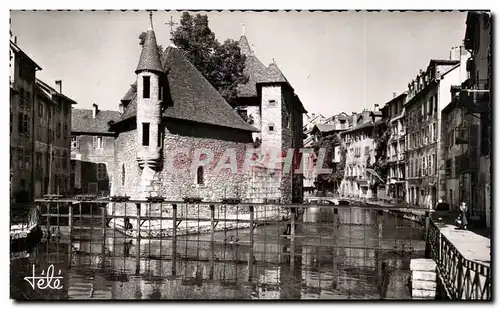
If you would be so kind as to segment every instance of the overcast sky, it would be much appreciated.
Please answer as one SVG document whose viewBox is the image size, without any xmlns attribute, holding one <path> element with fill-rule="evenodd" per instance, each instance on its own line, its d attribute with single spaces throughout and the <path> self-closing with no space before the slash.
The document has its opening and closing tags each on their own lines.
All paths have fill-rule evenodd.
<svg viewBox="0 0 500 309">
<path fill-rule="evenodd" d="M 296 91 L 309 113 L 322 113 L 325 117 L 344 111 L 348 113 L 366 108 L 372 109 L 375 104 L 382 105 L 392 97 L 393 93 L 405 91 L 409 81 L 417 75 L 420 68 L 425 69 L 431 58 L 448 59 L 450 47 L 460 45 L 464 37 L 466 13 L 452 12 L 284 12 L 275 13 L 262 12 L 208 12 L 210 26 L 220 42 L 228 38 L 238 40 L 242 33 L 242 23 L 246 24 L 246 35 L 256 54 L 266 66 L 274 59 Z M 148 12 L 103 12 L 80 12 L 12 11 L 11 16 L 11 29 L 18 41 L 18 45 L 44 69 L 37 76 L 52 86 L 56 79 L 63 79 L 63 93 L 78 102 L 77 108 L 90 108 L 94 102 L 102 109 L 118 109 L 119 101 L 135 78 L 134 72 L 141 52 L 138 35 L 148 27 Z M 165 47 L 170 44 L 170 29 L 165 23 L 172 17 L 178 22 L 181 13 L 160 11 L 154 14 L 154 26 L 158 43 Z"/>
</svg>

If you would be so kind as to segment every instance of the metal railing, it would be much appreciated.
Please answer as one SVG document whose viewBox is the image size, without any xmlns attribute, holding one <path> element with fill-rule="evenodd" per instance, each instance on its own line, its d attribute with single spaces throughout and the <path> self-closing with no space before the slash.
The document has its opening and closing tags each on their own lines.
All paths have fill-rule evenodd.
<svg viewBox="0 0 500 309">
<path fill-rule="evenodd" d="M 466 259 L 460 252 L 440 231 L 433 221 L 429 219 L 429 227 L 427 237 L 427 244 L 429 249 L 430 257 L 436 261 L 438 274 L 442 282 L 447 297 L 454 300 L 492 300 L 492 274 L 489 266 Z"/>
</svg>

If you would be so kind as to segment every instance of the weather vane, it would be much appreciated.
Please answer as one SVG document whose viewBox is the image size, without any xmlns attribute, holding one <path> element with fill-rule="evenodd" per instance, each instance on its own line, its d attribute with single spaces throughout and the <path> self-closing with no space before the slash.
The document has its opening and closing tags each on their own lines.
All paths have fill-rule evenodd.
<svg viewBox="0 0 500 309">
<path fill-rule="evenodd" d="M 171 30 L 170 33 L 172 36 L 173 32 L 173 29 L 174 25 L 178 24 L 177 23 L 173 21 L 173 18 L 172 15 L 170 21 L 165 23 L 166 25 L 170 26 Z"/>
</svg>

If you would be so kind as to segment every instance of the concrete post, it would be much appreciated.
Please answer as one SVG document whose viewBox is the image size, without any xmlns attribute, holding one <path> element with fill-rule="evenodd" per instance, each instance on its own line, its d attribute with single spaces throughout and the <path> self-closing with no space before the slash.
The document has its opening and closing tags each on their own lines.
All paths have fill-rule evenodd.
<svg viewBox="0 0 500 309">
<path fill-rule="evenodd" d="M 412 299 L 427 299 L 425 300 L 435 299 L 436 295 L 436 263 L 431 259 L 412 259 L 410 265 L 411 275 L 411 279 Z"/>
</svg>

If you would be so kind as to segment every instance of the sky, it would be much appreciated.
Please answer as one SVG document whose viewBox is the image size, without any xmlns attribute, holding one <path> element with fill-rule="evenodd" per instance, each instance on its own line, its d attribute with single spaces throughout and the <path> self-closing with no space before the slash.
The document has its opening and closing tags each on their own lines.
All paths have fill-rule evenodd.
<svg viewBox="0 0 500 309">
<path fill-rule="evenodd" d="M 201 12 L 208 15 L 210 27 L 220 42 L 230 38 L 238 41 L 244 30 L 249 42 L 253 46 L 255 55 L 266 65 L 275 61 L 299 96 L 309 114 L 320 113 L 326 117 L 342 112 L 350 113 L 373 108 L 376 103 L 381 107 L 396 94 L 405 91 L 409 82 L 416 77 L 420 69 L 425 69 L 431 59 L 448 59 L 451 47 L 460 45 L 464 38 L 466 12 L 226 12 Z M 57 80 L 63 80 L 63 93 L 78 102 L 75 108 L 90 108 L 94 102 L 102 110 L 118 110 L 119 102 L 135 79 L 135 71 L 141 50 L 137 36 L 149 26 L 148 12 L 120 11 L 84 11 L 59 12 L 55 11 L 11 11 L 11 30 L 21 48 L 43 68 L 36 76 L 51 85 Z M 179 22 L 181 12 L 158 11 L 152 16 L 158 43 L 165 47 L 170 44 L 170 27 L 165 24 L 172 17 L 174 21 Z"/>
</svg>

